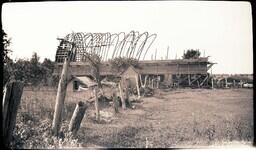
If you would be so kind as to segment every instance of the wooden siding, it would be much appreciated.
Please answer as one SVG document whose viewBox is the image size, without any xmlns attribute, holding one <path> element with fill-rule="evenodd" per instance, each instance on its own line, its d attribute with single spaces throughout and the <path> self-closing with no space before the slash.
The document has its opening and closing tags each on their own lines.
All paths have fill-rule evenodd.
<svg viewBox="0 0 256 150">
<path fill-rule="evenodd" d="M 201 59 L 197 61 L 197 59 L 193 60 L 184 60 L 180 59 L 182 60 L 172 60 L 166 61 L 168 60 L 150 61 L 139 61 L 139 70 L 138 68 L 140 74 L 151 74 L 155 75 L 164 74 L 207 74 L 207 65 L 210 63 L 205 59 Z M 79 76 L 90 75 L 91 71 L 90 72 L 91 68 L 87 63 L 77 62 L 71 62 L 71 64 L 70 71 L 71 71 L 73 75 Z M 120 75 L 120 72 L 118 72 L 112 69 L 110 64 L 106 63 L 102 63 L 100 67 L 100 73 L 102 76 L 111 75 Z M 55 69 L 54 74 L 60 74 L 62 66 L 62 63 L 57 63 Z"/>
</svg>

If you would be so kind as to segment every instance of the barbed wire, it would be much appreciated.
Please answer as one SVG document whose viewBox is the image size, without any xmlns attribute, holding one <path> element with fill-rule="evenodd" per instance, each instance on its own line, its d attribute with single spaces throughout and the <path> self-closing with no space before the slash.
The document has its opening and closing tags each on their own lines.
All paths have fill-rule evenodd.
<svg viewBox="0 0 256 150">
<path fill-rule="evenodd" d="M 150 35 L 147 31 L 141 34 L 136 31 L 131 31 L 130 33 L 126 34 L 123 32 L 112 34 L 108 32 L 106 33 L 84 33 L 80 32 L 74 33 L 74 32 L 67 35 L 63 40 L 68 48 L 67 50 L 71 50 L 72 45 L 69 43 L 73 43 L 75 47 L 73 49 L 71 53 L 71 61 L 82 61 L 84 54 L 95 54 L 101 57 L 102 61 L 107 61 L 108 59 L 112 59 L 117 57 L 121 57 L 132 58 L 139 60 L 140 59 L 144 60 L 147 53 L 149 49 L 155 40 L 157 36 L 155 33 Z"/>
</svg>

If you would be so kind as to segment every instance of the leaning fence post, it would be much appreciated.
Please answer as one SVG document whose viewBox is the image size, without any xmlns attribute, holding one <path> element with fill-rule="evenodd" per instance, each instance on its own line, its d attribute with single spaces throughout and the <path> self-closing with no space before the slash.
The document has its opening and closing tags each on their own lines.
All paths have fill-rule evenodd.
<svg viewBox="0 0 256 150">
<path fill-rule="evenodd" d="M 68 79 L 68 70 L 69 62 L 68 58 L 65 58 L 61 75 L 58 86 L 55 108 L 53 120 L 52 129 L 54 135 L 57 136 L 61 125 L 61 121 L 62 115 L 61 117 L 63 107 L 66 94 L 67 83 Z"/>
<path fill-rule="evenodd" d="M 69 131 L 73 134 L 71 135 L 75 136 L 80 127 L 81 122 L 83 118 L 87 107 L 85 103 L 81 101 L 80 100 L 77 104 L 72 116 L 69 126 Z"/>
<path fill-rule="evenodd" d="M 3 111 L 2 109 L 3 124 L 2 122 L 3 128 L 3 134 L 4 144 L 7 146 L 9 146 L 12 136 L 13 131 L 15 127 L 16 122 L 16 118 L 18 107 L 19 106 L 23 90 L 24 85 L 22 82 L 18 81 L 12 81 L 8 83 L 7 83 L 4 90 L 3 101 L 2 105 Z"/>
</svg>

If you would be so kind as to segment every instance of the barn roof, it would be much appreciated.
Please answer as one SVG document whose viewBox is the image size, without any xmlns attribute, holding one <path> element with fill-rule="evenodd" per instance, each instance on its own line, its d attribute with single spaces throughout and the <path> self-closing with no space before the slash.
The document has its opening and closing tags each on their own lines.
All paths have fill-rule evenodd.
<svg viewBox="0 0 256 150">
<path fill-rule="evenodd" d="M 82 83 L 87 85 L 89 87 L 96 86 L 97 84 L 97 83 L 88 77 L 84 76 L 82 77 L 74 77 L 75 79 Z"/>
<path fill-rule="evenodd" d="M 131 69 L 138 74 L 140 74 L 140 70 L 135 68 L 131 65 L 127 68 L 127 69 L 120 73 L 120 75 L 122 75 L 127 71 L 130 69 Z"/>
</svg>

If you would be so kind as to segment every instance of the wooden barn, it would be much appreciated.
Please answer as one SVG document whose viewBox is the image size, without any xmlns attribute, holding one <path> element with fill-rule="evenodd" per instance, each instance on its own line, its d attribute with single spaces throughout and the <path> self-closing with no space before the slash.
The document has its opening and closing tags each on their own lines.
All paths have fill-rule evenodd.
<svg viewBox="0 0 256 150">
<path fill-rule="evenodd" d="M 139 75 L 139 80 L 145 80 L 146 75 L 150 79 L 156 79 L 160 82 L 164 82 L 171 85 L 184 86 L 197 86 L 201 87 L 207 84 L 209 79 L 209 75 L 208 70 L 212 67 L 214 63 L 209 62 L 207 57 L 203 57 L 196 59 L 186 59 L 164 60 L 149 60 L 139 61 L 138 65 L 135 69 L 134 67 L 129 67 L 126 71 L 122 72 L 118 72 L 117 70 L 112 69 L 110 62 L 103 62 L 100 67 L 100 76 L 103 78 L 109 76 L 116 76 L 121 77 L 122 75 L 127 76 L 132 76 L 137 73 Z M 87 76 L 91 76 L 91 67 L 88 63 L 84 62 L 70 62 L 70 69 L 73 75 L 78 77 Z M 62 64 L 64 63 L 56 63 L 54 74 L 61 74 Z"/>
</svg>

